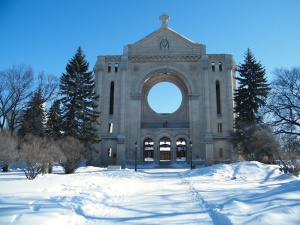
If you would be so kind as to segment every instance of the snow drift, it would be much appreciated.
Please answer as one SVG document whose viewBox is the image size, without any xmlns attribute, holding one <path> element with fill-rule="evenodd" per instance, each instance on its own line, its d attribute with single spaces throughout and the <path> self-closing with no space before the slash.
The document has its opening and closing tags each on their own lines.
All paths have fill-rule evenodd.
<svg viewBox="0 0 300 225">
<path fill-rule="evenodd" d="M 217 225 L 244 224 L 300 224 L 300 179 L 280 172 L 277 166 L 263 164 L 256 162 L 245 162 L 230 164 L 222 164 L 190 170 L 186 168 L 171 168 L 165 169 L 153 168 L 139 169 L 135 173 L 131 168 L 119 171 L 109 171 L 105 168 L 89 167 L 83 167 L 77 170 L 75 174 L 65 175 L 58 166 L 53 174 L 40 175 L 34 180 L 27 180 L 21 170 L 15 170 L 0 174 L 0 218 L 1 224 L 86 224 L 213 224 Z"/>
</svg>

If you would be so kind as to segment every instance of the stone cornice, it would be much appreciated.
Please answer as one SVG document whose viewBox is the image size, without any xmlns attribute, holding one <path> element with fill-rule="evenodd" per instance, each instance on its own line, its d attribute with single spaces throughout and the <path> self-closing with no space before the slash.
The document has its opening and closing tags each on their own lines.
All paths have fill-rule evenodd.
<svg viewBox="0 0 300 225">
<path fill-rule="evenodd" d="M 120 61 L 121 59 L 121 55 L 111 55 L 109 56 L 105 56 L 105 59 L 108 61 Z"/>
<path fill-rule="evenodd" d="M 225 59 L 226 54 L 207 54 L 209 59 Z"/>
<path fill-rule="evenodd" d="M 167 61 L 171 61 L 169 62 L 176 61 L 185 61 L 192 62 L 196 62 L 202 57 L 199 55 L 138 55 L 134 56 L 130 56 L 128 57 L 131 62 L 148 62 Z"/>
</svg>

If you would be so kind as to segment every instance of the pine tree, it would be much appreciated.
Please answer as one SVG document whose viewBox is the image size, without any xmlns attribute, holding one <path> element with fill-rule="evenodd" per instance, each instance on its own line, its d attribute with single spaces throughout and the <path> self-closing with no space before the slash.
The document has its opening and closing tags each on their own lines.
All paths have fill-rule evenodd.
<svg viewBox="0 0 300 225">
<path fill-rule="evenodd" d="M 45 134 L 45 128 L 44 126 L 45 118 L 44 101 L 42 97 L 41 91 L 39 88 L 34 94 L 29 102 L 27 107 L 22 118 L 22 123 L 21 127 L 18 132 L 18 134 L 22 137 L 23 137 L 27 134 L 31 134 L 36 136 L 43 137 Z"/>
<path fill-rule="evenodd" d="M 239 82 L 239 86 L 236 92 L 234 99 L 236 104 L 235 111 L 238 116 L 236 120 L 236 125 L 241 122 L 243 123 L 254 124 L 258 122 L 261 122 L 262 118 L 258 115 L 259 108 L 265 105 L 268 93 L 270 90 L 269 85 L 265 76 L 265 70 L 261 63 L 256 61 L 256 60 L 249 48 L 248 48 L 245 54 L 245 58 L 244 63 L 239 65 L 237 70 L 240 76 L 236 78 Z"/>
<path fill-rule="evenodd" d="M 256 145 L 260 139 L 256 134 L 261 133 L 263 126 L 261 125 L 262 119 L 259 113 L 259 109 L 266 104 L 267 95 L 270 90 L 269 85 L 265 76 L 265 70 L 261 63 L 256 61 L 256 60 L 249 48 L 248 48 L 245 54 L 245 58 L 244 63 L 239 65 L 237 70 L 240 76 L 236 78 L 239 83 L 238 89 L 236 91 L 234 98 L 236 106 L 234 110 L 237 115 L 235 123 L 235 131 L 232 135 L 232 143 L 237 152 L 243 156 L 247 160 L 257 160 L 261 161 L 266 156 L 270 157 L 269 153 L 263 149 L 256 146 Z"/>
<path fill-rule="evenodd" d="M 85 59 L 85 55 L 80 46 L 76 53 L 66 66 L 66 73 L 63 73 L 60 79 L 60 94 L 62 95 L 61 102 L 63 106 L 64 133 L 65 136 L 70 136 L 78 139 L 89 146 L 94 143 L 98 143 L 99 139 L 98 132 L 94 125 L 97 121 L 101 113 L 95 111 L 97 106 L 95 102 L 98 100 L 99 96 L 96 94 L 95 89 L 94 75 L 92 72 L 88 72 L 89 63 Z"/>
<path fill-rule="evenodd" d="M 47 113 L 46 132 L 46 136 L 51 137 L 55 140 L 60 139 L 62 136 L 63 126 L 62 113 L 60 107 L 60 102 L 59 100 L 55 100 L 49 110 L 48 115 Z"/>
</svg>

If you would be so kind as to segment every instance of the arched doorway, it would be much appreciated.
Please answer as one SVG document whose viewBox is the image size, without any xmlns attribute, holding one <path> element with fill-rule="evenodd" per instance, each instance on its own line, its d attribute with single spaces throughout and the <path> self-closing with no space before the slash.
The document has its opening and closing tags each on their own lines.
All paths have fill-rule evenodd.
<svg viewBox="0 0 300 225">
<path fill-rule="evenodd" d="M 187 159 L 186 154 L 187 156 L 187 143 L 185 139 L 181 138 L 176 141 L 176 161 L 186 161 Z"/>
<path fill-rule="evenodd" d="M 148 138 L 144 141 L 144 161 L 154 161 L 154 143 L 152 139 Z"/>
<path fill-rule="evenodd" d="M 169 138 L 165 137 L 164 137 L 160 139 L 159 146 L 160 157 L 160 161 L 171 161 L 171 142 Z"/>
</svg>

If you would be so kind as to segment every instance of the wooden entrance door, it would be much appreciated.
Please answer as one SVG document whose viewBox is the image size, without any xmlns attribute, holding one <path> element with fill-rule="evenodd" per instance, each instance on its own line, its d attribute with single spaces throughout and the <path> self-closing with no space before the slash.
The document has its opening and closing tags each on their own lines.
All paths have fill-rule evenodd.
<svg viewBox="0 0 300 225">
<path fill-rule="evenodd" d="M 169 151 L 161 151 L 160 154 L 160 160 L 171 160 L 171 152 Z"/>
</svg>

